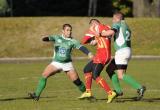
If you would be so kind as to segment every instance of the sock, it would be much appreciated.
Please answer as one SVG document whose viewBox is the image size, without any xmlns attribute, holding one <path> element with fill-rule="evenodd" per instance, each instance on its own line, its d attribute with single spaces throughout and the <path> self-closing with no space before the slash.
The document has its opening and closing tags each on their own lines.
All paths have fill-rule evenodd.
<svg viewBox="0 0 160 110">
<path fill-rule="evenodd" d="M 99 77 L 96 78 L 96 83 L 98 84 L 105 90 L 107 94 L 111 95 L 112 93 L 112 92 L 109 86 L 103 78 L 99 76 Z"/>
<path fill-rule="evenodd" d="M 41 77 L 39 81 L 38 86 L 35 93 L 36 93 L 36 96 L 40 96 L 40 95 L 45 87 L 46 86 L 47 78 Z"/>
<path fill-rule="evenodd" d="M 84 83 L 78 78 L 72 82 L 78 87 L 81 92 L 85 92 L 86 90 Z"/>
<path fill-rule="evenodd" d="M 116 73 L 114 71 L 114 74 L 113 74 L 111 79 L 112 81 L 113 86 L 116 92 L 118 93 L 122 93 L 122 89 L 121 89 L 118 77 Z"/>
<path fill-rule="evenodd" d="M 86 90 L 86 88 L 83 82 L 80 83 L 82 84 L 78 86 L 78 87 L 81 92 L 85 92 Z"/>
<path fill-rule="evenodd" d="M 91 91 L 92 79 L 92 73 L 85 73 L 85 79 L 86 91 L 90 91 L 89 92 Z"/>
<path fill-rule="evenodd" d="M 131 86 L 136 89 L 140 89 L 142 86 L 130 76 L 126 74 L 125 75 L 124 73 L 123 78 L 122 80 Z"/>
</svg>

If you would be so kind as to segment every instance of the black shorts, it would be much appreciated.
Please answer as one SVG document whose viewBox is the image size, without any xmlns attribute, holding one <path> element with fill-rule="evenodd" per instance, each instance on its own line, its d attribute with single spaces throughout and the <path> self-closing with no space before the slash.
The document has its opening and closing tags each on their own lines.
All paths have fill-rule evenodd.
<svg viewBox="0 0 160 110">
<path fill-rule="evenodd" d="M 126 70 L 128 65 L 116 65 L 115 63 L 115 59 L 112 59 L 111 62 L 110 61 L 107 67 L 106 66 L 106 71 L 111 79 L 112 77 L 112 76 L 115 72 L 113 71 L 117 70 L 122 69 Z"/>
<path fill-rule="evenodd" d="M 102 71 L 104 67 L 104 65 L 100 63 L 93 63 L 93 61 L 90 61 L 84 68 L 84 73 L 88 73 L 92 72 L 93 76 L 94 79 L 98 77 Z"/>
<path fill-rule="evenodd" d="M 109 64 L 108 65 L 108 66 L 112 65 L 115 71 L 116 70 L 121 69 L 125 69 L 126 70 L 128 65 L 119 64 L 115 64 L 115 59 L 113 58 Z"/>
</svg>

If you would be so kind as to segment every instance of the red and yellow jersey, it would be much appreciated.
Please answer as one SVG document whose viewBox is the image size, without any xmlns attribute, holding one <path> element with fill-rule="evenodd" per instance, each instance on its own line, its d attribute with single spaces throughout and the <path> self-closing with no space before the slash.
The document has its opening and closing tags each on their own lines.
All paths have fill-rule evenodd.
<svg viewBox="0 0 160 110">
<path fill-rule="evenodd" d="M 97 42 L 97 46 L 96 53 L 93 59 L 93 62 L 96 63 L 106 64 L 110 59 L 111 57 L 111 40 L 108 38 L 97 36 L 99 37 L 95 37 L 95 39 Z"/>
<path fill-rule="evenodd" d="M 105 64 L 110 60 L 111 56 L 111 42 L 110 38 L 103 37 L 101 36 L 97 36 L 94 34 L 99 33 L 100 33 L 104 30 L 109 30 L 110 28 L 110 26 L 101 24 L 98 25 L 94 27 L 89 28 L 89 32 L 88 30 L 87 32 L 83 38 L 82 41 L 83 44 L 86 44 L 88 40 L 89 40 L 94 37 L 94 39 L 95 39 L 97 43 L 97 47 L 95 57 L 94 55 L 93 61 L 94 63 L 98 63 Z"/>
</svg>

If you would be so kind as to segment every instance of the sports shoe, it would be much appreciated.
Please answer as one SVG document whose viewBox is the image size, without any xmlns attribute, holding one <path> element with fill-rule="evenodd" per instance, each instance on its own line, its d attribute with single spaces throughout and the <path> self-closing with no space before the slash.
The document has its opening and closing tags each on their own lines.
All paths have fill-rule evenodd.
<svg viewBox="0 0 160 110">
<path fill-rule="evenodd" d="M 146 87 L 145 86 L 141 86 L 143 87 L 137 90 L 138 95 L 137 100 L 141 100 L 143 98 L 144 94 L 145 90 L 146 92 Z"/>
<path fill-rule="evenodd" d="M 116 92 L 112 91 L 110 96 L 109 94 L 108 97 L 107 103 L 111 103 L 112 101 L 116 96 Z"/>
<path fill-rule="evenodd" d="M 36 101 L 40 100 L 39 99 L 39 96 L 35 96 L 37 95 L 34 93 L 28 93 L 29 97 Z"/>
<path fill-rule="evenodd" d="M 116 97 L 121 96 L 123 96 L 123 92 L 118 93 L 118 92 L 115 91 L 117 90 L 112 90 L 116 93 Z"/>
<path fill-rule="evenodd" d="M 88 91 L 84 92 L 80 97 L 77 97 L 80 99 L 91 98 L 92 96 L 91 92 L 86 92 Z"/>
</svg>

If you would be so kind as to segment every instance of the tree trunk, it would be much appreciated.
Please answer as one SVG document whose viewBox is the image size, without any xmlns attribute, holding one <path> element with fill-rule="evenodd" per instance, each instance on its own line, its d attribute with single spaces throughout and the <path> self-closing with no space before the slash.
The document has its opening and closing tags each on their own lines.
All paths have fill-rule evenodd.
<svg viewBox="0 0 160 110">
<path fill-rule="evenodd" d="M 160 0 L 133 0 L 133 13 L 134 17 L 160 17 Z"/>
<path fill-rule="evenodd" d="M 88 16 L 96 16 L 97 6 L 97 0 L 89 0 L 89 5 L 88 12 Z"/>
</svg>

